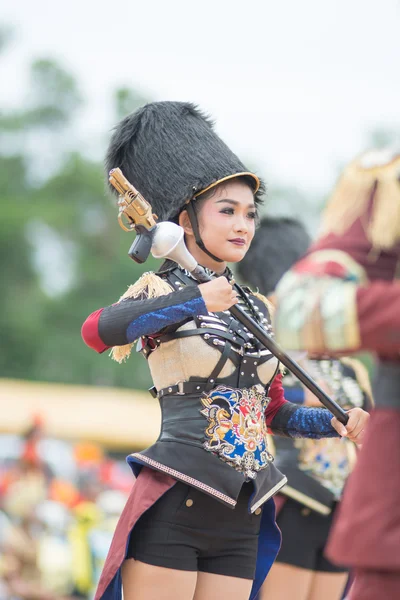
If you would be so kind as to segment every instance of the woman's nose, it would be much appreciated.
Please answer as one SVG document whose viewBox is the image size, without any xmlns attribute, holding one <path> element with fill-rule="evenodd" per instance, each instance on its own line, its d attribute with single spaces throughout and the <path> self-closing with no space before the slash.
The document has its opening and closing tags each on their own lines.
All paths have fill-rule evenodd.
<svg viewBox="0 0 400 600">
<path fill-rule="evenodd" d="M 234 226 L 235 231 L 240 232 L 246 233 L 248 228 L 247 229 L 247 224 L 245 219 L 244 218 L 240 218 L 236 221 L 235 222 L 235 228 Z"/>
</svg>

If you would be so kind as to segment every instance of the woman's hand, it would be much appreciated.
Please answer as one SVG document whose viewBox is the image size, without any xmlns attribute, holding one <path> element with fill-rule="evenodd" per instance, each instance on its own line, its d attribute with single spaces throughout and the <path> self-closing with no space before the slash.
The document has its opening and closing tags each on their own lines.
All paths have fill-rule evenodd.
<svg viewBox="0 0 400 600">
<path fill-rule="evenodd" d="M 221 276 L 209 282 L 199 285 L 199 289 L 202 295 L 208 311 L 211 312 L 220 312 L 228 309 L 238 302 L 237 293 L 232 287 L 232 286 L 224 276 Z"/>
<path fill-rule="evenodd" d="M 331 423 L 334 428 L 342 437 L 346 437 L 355 443 L 359 446 L 362 444 L 365 433 L 365 429 L 367 425 L 370 416 L 367 412 L 360 408 L 354 408 L 346 412 L 349 417 L 349 419 L 346 426 L 337 420 L 337 418 L 332 418 Z"/>
</svg>

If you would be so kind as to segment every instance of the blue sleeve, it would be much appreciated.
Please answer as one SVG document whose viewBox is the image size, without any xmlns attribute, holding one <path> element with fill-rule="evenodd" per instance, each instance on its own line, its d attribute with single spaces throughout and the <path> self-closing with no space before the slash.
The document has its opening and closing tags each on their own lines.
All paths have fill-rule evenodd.
<svg viewBox="0 0 400 600">
<path fill-rule="evenodd" d="M 132 342 L 142 336 L 156 334 L 168 326 L 182 322 L 196 315 L 208 315 L 207 310 L 202 296 L 198 286 L 189 286 L 166 295 L 151 299 L 127 299 L 103 309 L 98 319 L 98 333 L 100 338 L 108 347 L 122 345 Z"/>
<path fill-rule="evenodd" d="M 287 401 L 280 409 L 273 419 L 270 428 L 274 434 L 294 438 L 306 438 L 317 439 L 329 437 L 340 437 L 331 424 L 332 415 L 326 408 L 299 407 Z"/>
</svg>

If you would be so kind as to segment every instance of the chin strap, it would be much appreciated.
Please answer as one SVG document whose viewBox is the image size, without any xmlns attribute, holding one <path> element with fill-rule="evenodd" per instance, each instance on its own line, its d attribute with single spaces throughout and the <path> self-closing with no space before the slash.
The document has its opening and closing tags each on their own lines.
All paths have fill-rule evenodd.
<svg viewBox="0 0 400 600">
<path fill-rule="evenodd" d="M 217 257 L 207 250 L 200 236 L 199 227 L 197 217 L 192 201 L 187 204 L 185 208 L 188 214 L 195 238 L 196 243 L 201 250 L 214 260 L 221 263 L 225 261 Z"/>
</svg>

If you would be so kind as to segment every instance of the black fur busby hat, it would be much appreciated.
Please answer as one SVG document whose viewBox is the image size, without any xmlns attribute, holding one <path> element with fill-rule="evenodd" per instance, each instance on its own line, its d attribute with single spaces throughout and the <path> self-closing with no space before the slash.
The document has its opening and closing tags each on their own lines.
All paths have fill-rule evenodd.
<svg viewBox="0 0 400 600">
<path fill-rule="evenodd" d="M 200 195 L 220 182 L 240 175 L 246 178 L 255 192 L 255 201 L 259 203 L 263 189 L 257 176 L 249 172 L 238 158 L 219 137 L 215 132 L 211 120 L 200 112 L 196 106 L 190 103 L 165 101 L 147 104 L 122 120 L 116 127 L 109 146 L 106 158 L 107 175 L 111 169 L 119 167 L 125 176 L 152 206 L 153 211 L 160 221 L 175 219 L 188 201 Z"/>
<path fill-rule="evenodd" d="M 305 254 L 311 243 L 311 239 L 303 225 L 298 220 L 290 218 L 273 218 L 265 217 L 261 221 L 247 254 L 238 265 L 238 271 L 243 280 L 254 288 L 258 288 L 261 293 L 268 296 L 274 291 L 278 282 L 285 273 Z"/>
</svg>

